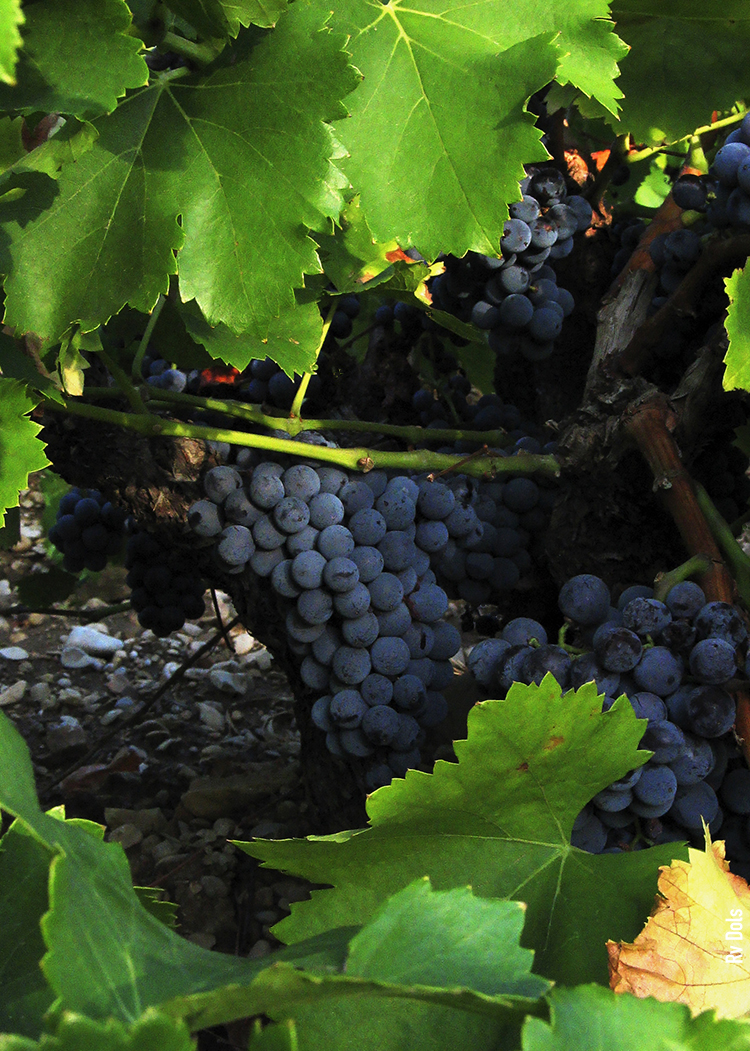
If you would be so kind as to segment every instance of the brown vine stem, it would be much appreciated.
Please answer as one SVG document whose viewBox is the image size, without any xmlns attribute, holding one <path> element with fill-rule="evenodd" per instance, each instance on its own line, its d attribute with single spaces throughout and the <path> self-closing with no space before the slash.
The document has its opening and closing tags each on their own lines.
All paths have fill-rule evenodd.
<svg viewBox="0 0 750 1051">
<path fill-rule="evenodd" d="M 633 338 L 620 355 L 618 364 L 622 371 L 632 376 L 640 373 L 652 351 L 656 347 L 676 318 L 694 316 L 695 310 L 694 305 L 713 276 L 735 266 L 742 265 L 750 254 L 750 234 L 742 234 L 727 240 L 718 240 L 708 245 L 697 262 L 665 304 L 639 328 Z"/>
<path fill-rule="evenodd" d="M 605 299 L 611 298 L 616 295 L 629 273 L 638 270 L 655 273 L 656 269 L 650 254 L 649 248 L 651 244 L 659 235 L 669 233 L 682 227 L 683 210 L 678 207 L 670 193 L 661 204 L 626 264 L 615 279 Z M 704 173 L 686 162 L 680 171 L 680 175 L 690 174 L 699 175 Z"/>
<path fill-rule="evenodd" d="M 655 489 L 660 491 L 664 505 L 672 516 L 690 556 L 702 556 L 709 560 L 710 568 L 699 576 L 699 583 L 709 601 L 733 602 L 735 589 L 733 579 L 723 562 L 721 554 L 697 499 L 691 477 L 683 465 L 678 448 L 671 434 L 669 424 L 674 418 L 665 395 L 656 395 L 630 408 L 625 421 L 625 431 L 635 443 L 651 468 L 655 481 Z M 735 731 L 743 749 L 746 761 L 750 766 L 750 691 L 740 690 L 735 693 L 737 705 Z"/>
</svg>

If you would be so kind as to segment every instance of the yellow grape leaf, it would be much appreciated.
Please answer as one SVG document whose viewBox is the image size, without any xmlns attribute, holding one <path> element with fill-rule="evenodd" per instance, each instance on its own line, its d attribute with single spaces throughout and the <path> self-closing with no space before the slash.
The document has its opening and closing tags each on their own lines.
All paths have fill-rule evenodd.
<svg viewBox="0 0 750 1051">
<path fill-rule="evenodd" d="M 629 992 L 637 996 L 684 1003 L 696 1014 L 713 1008 L 719 1017 L 738 1018 L 750 1013 L 750 958 L 744 946 L 750 937 L 750 888 L 745 880 L 729 871 L 723 842 L 712 843 L 706 831 L 706 851 L 689 849 L 689 862 L 676 860 L 661 868 L 655 907 L 642 932 L 632 944 L 607 942 L 611 987 L 616 993 Z"/>
</svg>

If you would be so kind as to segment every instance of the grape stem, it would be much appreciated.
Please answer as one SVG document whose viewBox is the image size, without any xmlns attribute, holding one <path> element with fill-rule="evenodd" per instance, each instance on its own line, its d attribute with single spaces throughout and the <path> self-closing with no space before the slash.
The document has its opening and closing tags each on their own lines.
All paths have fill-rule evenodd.
<svg viewBox="0 0 750 1051">
<path fill-rule="evenodd" d="M 221 40 L 221 46 L 217 46 L 191 41 L 171 31 L 166 31 L 161 40 L 159 46 L 161 50 L 177 54 L 198 65 L 206 65 L 215 60 L 223 49 L 225 41 Z"/>
<path fill-rule="evenodd" d="M 139 384 L 142 382 L 142 363 L 148 346 L 162 309 L 166 301 L 165 295 L 160 294 L 154 307 L 149 317 L 144 333 L 134 357 L 131 369 L 131 376 L 134 383 Z M 145 407 L 142 411 L 146 412 Z"/>
<path fill-rule="evenodd" d="M 660 153 L 670 152 L 669 146 L 674 147 L 677 143 L 715 131 L 734 126 L 740 123 L 748 111 L 744 110 L 739 113 L 707 125 L 702 126 L 685 136 L 668 145 L 664 144 L 629 153 L 624 159 L 629 164 L 634 164 Z"/>
<path fill-rule="evenodd" d="M 313 373 L 307 370 L 302 377 L 297 391 L 296 391 L 289 415 L 291 419 L 296 419 L 301 420 L 302 414 L 302 405 L 310 381 Z M 330 327 L 336 308 L 335 298 L 331 303 L 323 324 L 320 340 L 315 353 L 315 362 L 317 362 L 322 348 L 329 331 Z"/>
<path fill-rule="evenodd" d="M 696 482 L 694 486 L 698 504 L 705 517 L 713 536 L 723 551 L 725 556 L 731 567 L 741 597 L 746 607 L 750 608 L 750 559 L 740 546 L 734 536 L 729 525 L 714 505 L 704 487 Z"/>
<path fill-rule="evenodd" d="M 695 555 L 677 567 L 669 571 L 658 574 L 654 584 L 654 598 L 663 602 L 672 587 L 693 577 L 703 575 L 711 569 L 711 561 L 707 556 Z"/>
<path fill-rule="evenodd" d="M 183 423 L 155 416 L 122 412 L 71 400 L 64 405 L 47 400 L 43 403 L 49 411 L 67 413 L 128 429 L 147 437 L 170 437 L 222 442 L 238 446 L 265 449 L 273 453 L 289 455 L 298 458 L 322 460 L 350 470 L 370 470 L 374 468 L 393 468 L 421 473 L 434 469 L 448 471 L 467 458 L 423 450 L 404 452 L 372 450 L 359 447 L 342 449 L 301 443 L 295 441 L 201 425 Z M 508 473 L 523 474 L 540 472 L 558 478 L 561 466 L 555 456 L 542 454 L 520 453 L 513 456 L 501 456 L 488 447 L 481 457 L 465 464 L 461 472 L 479 477 Z"/>
<path fill-rule="evenodd" d="M 139 392 L 124 371 L 105 349 L 101 348 L 98 352 L 99 357 L 103 361 L 116 383 L 118 388 L 125 396 L 136 413 L 147 414 L 148 410 Z"/>
<path fill-rule="evenodd" d="M 507 434 L 503 429 L 482 432 L 446 428 L 428 429 L 417 426 L 405 426 L 368 421 L 339 419 L 310 419 L 302 420 L 284 416 L 271 416 L 258 407 L 234 401 L 153 389 L 148 389 L 148 405 L 167 403 L 205 409 L 271 429 L 284 430 L 293 437 L 306 430 L 346 431 L 385 435 L 398 438 L 407 444 L 417 444 L 426 440 L 448 442 L 471 440 L 488 444 L 494 447 L 503 447 L 510 444 Z M 86 387 L 86 396 L 96 399 L 115 398 L 119 392 L 112 388 Z"/>
<path fill-rule="evenodd" d="M 658 392 L 637 403 L 626 412 L 624 423 L 626 433 L 635 443 L 650 466 L 655 479 L 655 489 L 660 492 L 662 500 L 677 526 L 689 555 L 703 557 L 709 561 L 710 567 L 698 580 L 709 600 L 732 601 L 733 589 L 732 578 L 722 560 L 722 556 L 697 499 L 694 484 L 682 461 L 679 450 L 667 424 L 675 419 L 665 396 Z"/>
</svg>

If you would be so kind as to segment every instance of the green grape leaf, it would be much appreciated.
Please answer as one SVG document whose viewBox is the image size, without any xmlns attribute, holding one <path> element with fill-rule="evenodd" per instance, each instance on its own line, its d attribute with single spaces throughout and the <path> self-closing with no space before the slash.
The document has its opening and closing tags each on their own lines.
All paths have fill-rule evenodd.
<svg viewBox="0 0 750 1051">
<path fill-rule="evenodd" d="M 144 886 L 134 886 L 135 892 L 144 908 L 168 927 L 175 929 L 178 925 L 178 917 L 179 905 L 162 898 L 164 891 L 158 887 Z"/>
<path fill-rule="evenodd" d="M 362 198 L 362 205 L 377 241 L 384 243 L 394 238 L 434 259 L 441 250 L 461 256 L 468 249 L 496 252 L 509 202 L 518 198 L 524 164 L 547 159 L 525 104 L 530 95 L 560 74 L 614 109 L 619 92 L 613 83 L 622 46 L 613 33 L 606 2 L 585 0 L 574 5 L 558 0 L 530 8 L 492 0 L 470 5 L 448 0 L 436 11 L 433 3 L 390 3 L 377 10 L 366 0 L 355 0 L 334 13 L 334 24 L 348 31 L 353 62 L 365 77 L 349 104 L 352 118 L 336 127 L 351 157 L 342 165 Z"/>
<path fill-rule="evenodd" d="M 502 994 L 536 999 L 549 991 L 550 983 L 531 974 L 532 954 L 518 944 L 524 921 L 524 907 L 517 902 L 477 898 L 468 887 L 435 892 L 426 877 L 411 884 L 388 899 L 366 927 L 355 936 L 350 944 L 346 967 L 347 975 L 376 979 L 405 985 L 460 986 L 492 996 Z"/>
<path fill-rule="evenodd" d="M 0 551 L 5 551 L 9 550 L 17 544 L 21 538 L 21 528 L 20 507 L 15 507 L 7 510 L 5 517 L 5 524 L 0 527 Z"/>
<path fill-rule="evenodd" d="M 84 387 L 84 371 L 90 367 L 88 359 L 84 356 L 83 351 L 89 352 L 101 349 L 101 342 L 99 338 L 98 329 L 87 333 L 77 329 L 64 335 L 57 357 L 57 367 L 61 382 L 62 388 L 69 396 L 82 396 Z"/>
<path fill-rule="evenodd" d="M 622 130 L 630 131 L 636 142 L 648 145 L 674 141 L 711 122 L 712 111 L 732 108 L 737 99 L 750 97 L 750 74 L 745 57 L 750 46 L 750 11 L 744 0 L 730 0 L 726 3 L 706 3 L 699 0 L 674 0 L 668 6 L 658 0 L 613 0 L 612 13 L 619 34 L 632 48 L 623 65 L 619 84 L 625 96 L 620 117 Z"/>
<path fill-rule="evenodd" d="M 629 46 L 613 32 L 614 24 L 610 19 L 609 3 L 570 4 L 563 1 L 554 6 L 554 25 L 561 33 L 561 48 L 565 53 L 561 58 L 557 79 L 562 84 L 572 83 L 587 97 L 593 100 L 615 117 L 623 94 L 619 85 L 614 82 L 619 73 L 618 62 L 628 55 Z"/>
<path fill-rule="evenodd" d="M 18 342 L 6 332 L 0 332 L 0 374 L 7 379 L 21 380 L 29 387 L 42 393 L 46 397 L 63 404 L 64 398 L 56 383 L 55 377 L 51 375 L 45 376 L 39 371 L 31 357 L 22 351 Z"/>
<path fill-rule="evenodd" d="M 385 244 L 377 244 L 362 209 L 358 194 L 345 207 L 340 219 L 340 227 L 332 234 L 321 234 L 316 237 L 320 248 L 320 255 L 324 270 L 333 282 L 338 292 L 342 293 L 360 290 L 365 284 L 369 288 L 374 288 L 393 274 L 392 263 L 401 254 L 397 241 L 392 240 Z"/>
<path fill-rule="evenodd" d="M 725 322 L 725 326 L 728 338 L 728 348 L 724 361 L 726 367 L 723 379 L 723 386 L 725 390 L 741 389 L 750 391 L 750 267 L 735 270 L 731 277 L 724 280 L 725 288 L 730 303 Z"/>
<path fill-rule="evenodd" d="M 530 1017 L 525 1020 L 522 1036 L 522 1051 L 600 1051 L 603 1047 L 610 1051 L 662 1051 L 667 1047 L 672 1051 L 747 1051 L 750 1047 L 750 1027 L 743 1021 L 717 1020 L 711 1011 L 693 1018 L 687 1005 L 661 1002 L 652 998 L 641 999 L 628 994 L 617 994 L 598 986 L 583 986 L 578 988 L 554 989 L 550 995 L 550 1023 Z"/>
<path fill-rule="evenodd" d="M 300 1046 L 294 1021 L 290 1019 L 281 1023 L 263 1025 L 260 1019 L 256 1018 L 247 1051 L 299 1051 Z"/>
<path fill-rule="evenodd" d="M 81 122 L 74 118 L 68 118 L 55 135 L 19 159 L 3 176 L 10 179 L 18 173 L 29 172 L 38 172 L 46 174 L 53 179 L 57 178 L 64 164 L 76 161 L 93 146 L 98 134 L 93 124 L 86 122 Z"/>
<path fill-rule="evenodd" d="M 17 52 L 23 42 L 19 28 L 25 22 L 25 16 L 21 6 L 21 0 L 0 0 L 0 81 L 10 85 L 16 85 L 16 74 Z"/>
<path fill-rule="evenodd" d="M 395 240 L 418 248 L 427 258 L 435 258 L 441 250 L 462 256 L 469 247 L 484 252 L 496 251 L 507 214 L 506 202 L 518 198 L 524 163 L 544 160 L 548 156 L 525 104 L 530 95 L 554 78 L 559 56 L 552 32 L 509 45 L 505 38 L 507 4 L 492 1 L 467 7 L 451 4 L 437 18 L 429 5 L 405 8 L 390 3 L 376 13 L 366 0 L 356 0 L 345 9 L 353 61 L 365 78 L 349 102 L 351 117 L 336 128 L 351 157 L 341 165 L 361 196 L 362 206 L 377 242 Z"/>
<path fill-rule="evenodd" d="M 294 4 L 275 30 L 263 38 L 250 57 L 201 79 L 164 80 L 127 98 L 114 113 L 95 122 L 100 138 L 74 165 L 65 165 L 57 181 L 58 195 L 45 213 L 24 225 L 10 224 L 12 272 L 6 283 L 6 322 L 54 342 L 75 321 L 85 331 L 97 327 L 128 303 L 148 314 L 179 265 L 181 296 L 186 300 L 195 299 L 208 323 L 266 337 L 275 320 L 295 305 L 294 289 L 302 286 L 304 275 L 321 271 L 315 245 L 306 230 L 321 227 L 340 213 L 343 179 L 332 159 L 340 152 L 326 120 L 343 115 L 342 98 L 355 86 L 356 76 L 341 48 L 342 39 L 324 29 L 326 20 L 304 4 Z"/>
<path fill-rule="evenodd" d="M 17 67 L 17 83 L 13 88 L 0 85 L 0 109 L 31 113 L 56 113 L 71 114 L 88 119 L 114 110 L 118 100 L 129 90 L 148 83 L 149 71 L 140 52 L 141 40 L 127 34 L 131 24 L 131 13 L 123 0 L 42 0 L 24 7 L 26 21 L 23 33 L 23 47 Z"/>
<path fill-rule="evenodd" d="M 2 117 L 0 121 L 0 171 L 4 171 L 26 156 L 26 151 L 23 144 L 22 137 L 23 117 Z"/>
<path fill-rule="evenodd" d="M 0 986 L 3 992 L 0 1002 L 0 1032 L 13 1032 L 29 1037 L 39 1036 L 42 1030 L 42 1017 L 54 1000 L 54 993 L 45 980 L 39 965 L 45 950 L 40 928 L 40 921 L 48 907 L 49 854 L 19 821 L 15 821 L 0 840 Z"/>
<path fill-rule="evenodd" d="M 127 858 L 118 843 L 105 843 L 88 829 L 41 812 L 35 793 L 34 777 L 27 746 L 4 713 L 0 713 L 0 807 L 15 816 L 47 853 L 49 869 L 49 909 L 42 921 L 42 933 L 48 950 L 42 962 L 43 974 L 65 1008 L 98 1017 L 112 1016 L 127 1023 L 136 1020 L 146 1008 L 172 997 L 239 981 L 249 981 L 265 964 L 209 952 L 180 937 L 142 907 L 134 890 Z"/>
<path fill-rule="evenodd" d="M 569 982 L 607 979 L 605 943 L 614 930 L 638 933 L 655 894 L 658 866 L 687 853 L 675 844 L 627 854 L 590 855 L 569 845 L 575 816 L 598 791 L 646 760 L 648 753 L 636 749 L 644 728 L 623 698 L 604 714 L 593 683 L 564 695 L 550 674 L 539 687 L 514 684 L 506 700 L 477 703 L 469 713 L 468 739 L 454 744 L 459 763 L 437 762 L 433 774 L 411 771 L 368 797 L 369 828 L 299 841 L 253 842 L 241 848 L 271 866 L 335 888 L 314 892 L 311 901 L 299 904 L 273 931 L 287 943 L 335 927 L 366 922 L 385 898 L 417 877 L 428 875 L 436 889 L 470 885 L 477 896 L 519 899 L 528 905 L 522 944 L 536 951 L 535 970 L 549 979 Z"/>
<path fill-rule="evenodd" d="M 170 0 L 169 7 L 203 34 L 213 38 L 236 37 L 241 27 L 256 25 L 262 28 L 274 27 L 287 6 L 287 0 Z"/>
<path fill-rule="evenodd" d="M 202 344 L 212 358 L 221 360 L 241 370 L 252 360 L 269 356 L 286 370 L 289 375 L 300 374 L 314 369 L 321 337 L 323 322 L 316 302 L 296 302 L 271 321 L 267 328 L 236 334 L 225 325 L 210 326 L 195 302 L 176 305 L 188 335 L 196 342 Z"/>
<path fill-rule="evenodd" d="M 29 474 L 49 466 L 50 462 L 44 452 L 45 445 L 37 438 L 42 427 L 28 419 L 28 415 L 39 401 L 31 398 L 25 385 L 17 380 L 0 377 L 0 526 L 2 526 L 6 509 L 18 506 L 18 497 L 21 490 L 27 488 Z"/>
<path fill-rule="evenodd" d="M 407 1001 L 414 1015 L 453 1017 L 451 1026 L 474 1025 L 471 1015 L 481 1015 L 486 1019 L 516 1021 L 521 1012 L 536 1008 L 536 1002 L 549 988 L 550 983 L 531 973 L 532 954 L 518 945 L 523 923 L 523 908 L 518 903 L 475 898 L 466 887 L 436 893 L 427 879 L 420 879 L 391 897 L 360 932 L 344 929 L 328 933 L 330 938 L 350 939 L 346 959 L 337 960 L 332 940 L 326 953 L 315 959 L 317 973 L 302 972 L 282 960 L 291 950 L 282 950 L 276 957 L 277 961 L 247 986 L 198 995 L 162 1005 L 165 1011 L 186 1018 L 194 1031 L 214 1024 L 228 1005 L 219 998 L 232 997 L 231 1012 L 239 1017 L 264 1013 L 275 1019 L 303 1019 L 318 1030 L 329 1028 L 329 1047 L 347 1047 L 355 1035 L 363 1048 L 398 1048 L 398 1026 L 384 1042 L 380 1023 L 370 1033 L 370 1016 L 389 1015 L 399 1000 Z M 347 1037 L 337 1015 L 354 1002 L 362 1014 L 353 1033 Z"/>
<path fill-rule="evenodd" d="M 19 601 L 28 607 L 45 606 L 64 601 L 73 593 L 78 584 L 78 576 L 67 572 L 57 565 L 46 571 L 24 576 L 19 582 L 17 586 Z"/>
<path fill-rule="evenodd" d="M 195 1041 L 185 1023 L 165 1016 L 153 1008 L 148 1008 L 130 1026 L 115 1018 L 100 1021 L 70 1012 L 61 1012 L 53 1034 L 45 1033 L 39 1042 L 27 1040 L 11 1035 L 0 1035 L 0 1051 L 195 1051 Z"/>
</svg>

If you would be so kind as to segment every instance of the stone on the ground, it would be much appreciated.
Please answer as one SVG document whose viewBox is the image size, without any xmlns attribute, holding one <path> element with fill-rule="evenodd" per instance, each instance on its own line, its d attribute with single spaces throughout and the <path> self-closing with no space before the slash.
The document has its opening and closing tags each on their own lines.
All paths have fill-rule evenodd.
<svg viewBox="0 0 750 1051">
<path fill-rule="evenodd" d="M 122 648 L 122 641 L 86 625 L 79 625 L 74 627 L 65 643 L 65 647 L 76 647 L 91 655 L 99 657 L 111 657 Z"/>
<path fill-rule="evenodd" d="M 22 661 L 29 658 L 29 653 L 21 647 L 17 646 L 11 646 L 0 649 L 0 658 L 11 661 Z"/>
<path fill-rule="evenodd" d="M 18 680 L 16 683 L 0 692 L 0 708 L 9 706 L 18 702 L 24 697 L 27 686 L 27 680 Z"/>
</svg>

